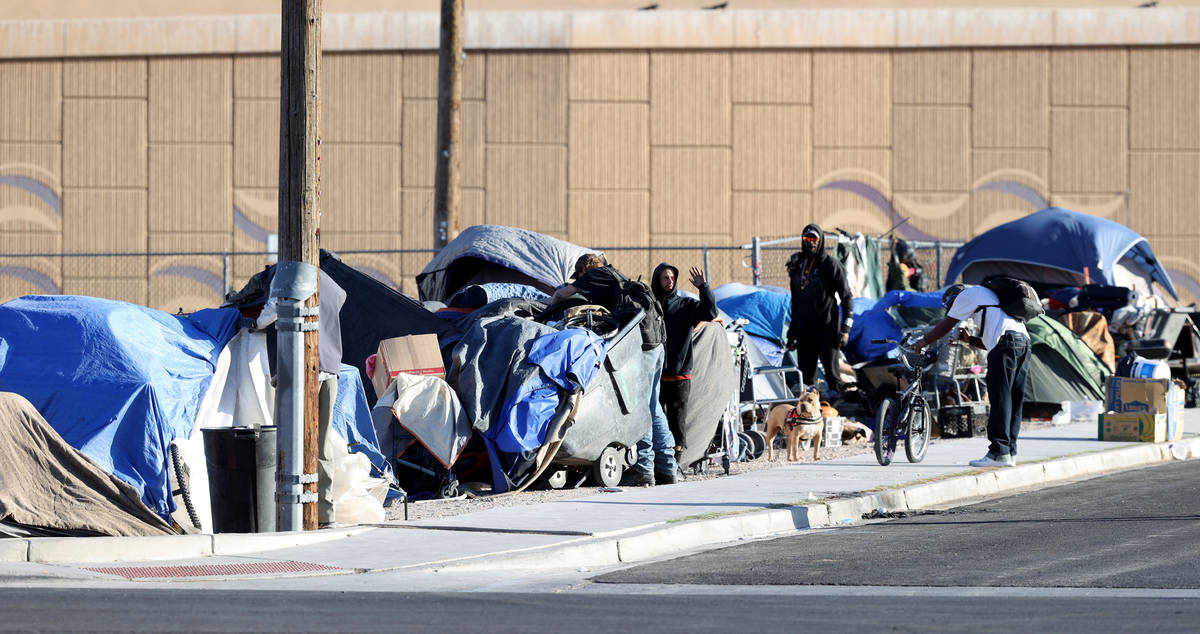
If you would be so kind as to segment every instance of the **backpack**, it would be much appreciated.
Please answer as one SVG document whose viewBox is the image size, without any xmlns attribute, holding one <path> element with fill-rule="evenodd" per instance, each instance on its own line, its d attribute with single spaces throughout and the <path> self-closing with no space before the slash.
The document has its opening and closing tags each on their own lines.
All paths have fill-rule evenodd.
<svg viewBox="0 0 1200 634">
<path fill-rule="evenodd" d="M 639 280 L 626 280 L 621 283 L 620 297 L 618 301 L 618 313 L 627 312 L 632 312 L 635 308 L 643 311 L 645 315 L 639 326 L 642 336 L 644 350 L 649 350 L 657 346 L 665 344 L 667 338 L 665 320 L 662 308 L 649 285 Z"/>
<path fill-rule="evenodd" d="M 1028 283 L 1009 277 L 998 276 L 985 281 L 981 284 L 997 295 L 999 303 L 991 306 L 998 307 L 1015 320 L 1024 323 L 1044 313 L 1043 308 L 1036 292 Z M 981 305 L 980 309 L 990 307 Z M 986 311 L 983 318 L 986 320 Z"/>
</svg>

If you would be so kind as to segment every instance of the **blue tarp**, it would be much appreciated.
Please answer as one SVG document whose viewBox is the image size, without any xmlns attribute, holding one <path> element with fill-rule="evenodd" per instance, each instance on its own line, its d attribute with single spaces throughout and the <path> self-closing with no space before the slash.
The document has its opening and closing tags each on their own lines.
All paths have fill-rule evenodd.
<svg viewBox="0 0 1200 634">
<path fill-rule="evenodd" d="M 560 390 L 573 391 L 589 384 L 605 358 L 606 342 L 592 331 L 580 328 L 570 328 L 542 335 L 530 343 L 525 362 L 538 368 L 537 374 L 527 374 L 525 380 L 515 387 L 502 407 L 500 417 L 482 435 L 488 450 L 493 472 L 494 491 L 502 492 L 508 488 L 508 476 L 522 454 L 536 450 L 544 444 L 548 426 L 560 401 Z"/>
<path fill-rule="evenodd" d="M 363 384 L 359 372 L 354 366 L 341 363 L 338 379 L 338 389 L 333 409 L 331 427 L 348 442 L 349 452 L 365 454 L 374 467 L 372 477 L 381 477 L 391 482 L 394 478 L 391 467 L 381 452 L 371 414 L 371 410 L 367 403 Z"/>
<path fill-rule="evenodd" d="M 976 237 L 958 249 L 949 263 L 945 280 L 954 281 L 973 264 L 983 262 L 1009 262 L 1041 266 L 1077 274 L 1082 280 L 1085 267 L 1093 280 L 1101 280 L 1110 287 L 1117 285 L 1113 275 L 1114 265 L 1124 257 L 1130 257 L 1152 279 L 1177 299 L 1177 295 L 1170 279 L 1156 258 L 1147 240 L 1131 229 L 1114 221 L 1057 207 L 1049 207 L 1025 217 L 996 227 Z"/>
<path fill-rule="evenodd" d="M 852 357 L 862 360 L 870 360 L 883 357 L 894 346 L 890 344 L 871 344 L 872 339 L 886 339 L 899 340 L 902 336 L 902 330 L 888 311 L 892 306 L 935 308 L 941 308 L 941 291 L 926 293 L 918 293 L 907 291 L 890 291 L 861 313 L 857 313 L 860 303 L 855 303 L 856 315 L 850 334 L 847 353 Z"/>
<path fill-rule="evenodd" d="M 776 342 L 782 343 L 790 318 L 790 294 L 785 291 L 771 287 L 759 287 L 730 283 L 721 286 L 714 290 L 719 309 L 736 319 L 743 318 L 750 322 L 743 328 L 747 333 Z"/>
<path fill-rule="evenodd" d="M 66 442 L 84 453 L 102 468 L 138 489 L 143 502 L 166 520 L 174 509 L 167 481 L 167 451 L 171 440 L 190 437 L 200 401 L 210 384 L 219 353 L 237 331 L 241 315 L 235 309 L 208 309 L 183 317 L 123 302 L 79 296 L 27 296 L 0 305 L 0 390 L 18 393 L 28 399 Z"/>
</svg>

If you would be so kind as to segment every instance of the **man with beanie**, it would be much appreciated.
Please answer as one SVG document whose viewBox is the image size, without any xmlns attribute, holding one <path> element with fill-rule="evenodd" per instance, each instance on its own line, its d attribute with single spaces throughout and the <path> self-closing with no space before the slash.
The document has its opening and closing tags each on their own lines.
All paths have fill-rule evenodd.
<svg viewBox="0 0 1200 634">
<path fill-rule="evenodd" d="M 843 267 L 837 260 L 825 252 L 823 231 L 817 224 L 810 224 L 803 229 L 801 250 L 793 254 L 786 265 L 790 280 L 791 300 L 791 321 L 787 334 L 787 348 L 796 352 L 798 366 L 808 386 L 814 385 L 818 358 L 822 364 L 830 392 L 841 391 L 840 375 L 837 351 L 846 345 L 853 321 L 853 296 Z"/>
<path fill-rule="evenodd" d="M 894 243 L 891 256 L 889 260 L 886 281 L 886 287 L 887 291 L 896 290 L 922 292 L 926 292 L 927 280 L 923 268 L 915 258 L 915 251 L 907 241 L 897 238 Z"/>
<path fill-rule="evenodd" d="M 717 315 L 716 301 L 703 272 L 695 266 L 690 268 L 690 281 L 697 290 L 699 300 L 677 293 L 678 269 L 665 262 L 657 266 L 652 277 L 652 289 L 662 308 L 666 329 L 665 358 L 663 368 L 660 396 L 670 430 L 675 440 L 675 451 L 682 451 L 684 442 L 683 431 L 691 383 L 692 359 L 692 330 L 701 322 L 715 319 Z M 656 474 L 660 480 L 663 476 Z"/>
</svg>

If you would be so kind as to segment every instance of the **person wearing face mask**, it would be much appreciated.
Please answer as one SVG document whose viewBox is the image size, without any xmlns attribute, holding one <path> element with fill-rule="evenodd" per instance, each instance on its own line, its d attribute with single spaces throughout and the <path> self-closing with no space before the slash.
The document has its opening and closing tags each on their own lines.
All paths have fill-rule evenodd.
<svg viewBox="0 0 1200 634">
<path fill-rule="evenodd" d="M 791 321 L 787 334 L 787 348 L 797 353 L 797 364 L 807 385 L 814 385 L 818 358 L 822 364 L 830 391 L 837 392 L 841 390 L 837 351 L 847 344 L 853 320 L 853 296 L 843 267 L 835 258 L 825 252 L 824 233 L 817 224 L 809 224 L 802 232 L 802 249 L 792 255 L 786 265 L 790 280 L 791 302 Z"/>
</svg>

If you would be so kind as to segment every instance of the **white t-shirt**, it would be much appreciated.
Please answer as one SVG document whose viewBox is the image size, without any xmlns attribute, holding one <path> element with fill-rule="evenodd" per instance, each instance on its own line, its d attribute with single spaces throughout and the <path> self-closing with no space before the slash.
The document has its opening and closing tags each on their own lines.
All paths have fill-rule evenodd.
<svg viewBox="0 0 1200 634">
<path fill-rule="evenodd" d="M 949 317 L 962 321 L 970 319 L 977 324 L 983 323 L 985 329 L 980 338 L 989 352 L 1005 332 L 1017 332 L 1028 335 L 1024 324 L 1014 319 L 997 306 L 999 300 L 994 292 L 983 286 L 969 286 L 956 297 L 947 314 Z M 980 306 L 989 306 L 980 310 Z M 986 311 L 986 319 L 983 318 Z"/>
</svg>

